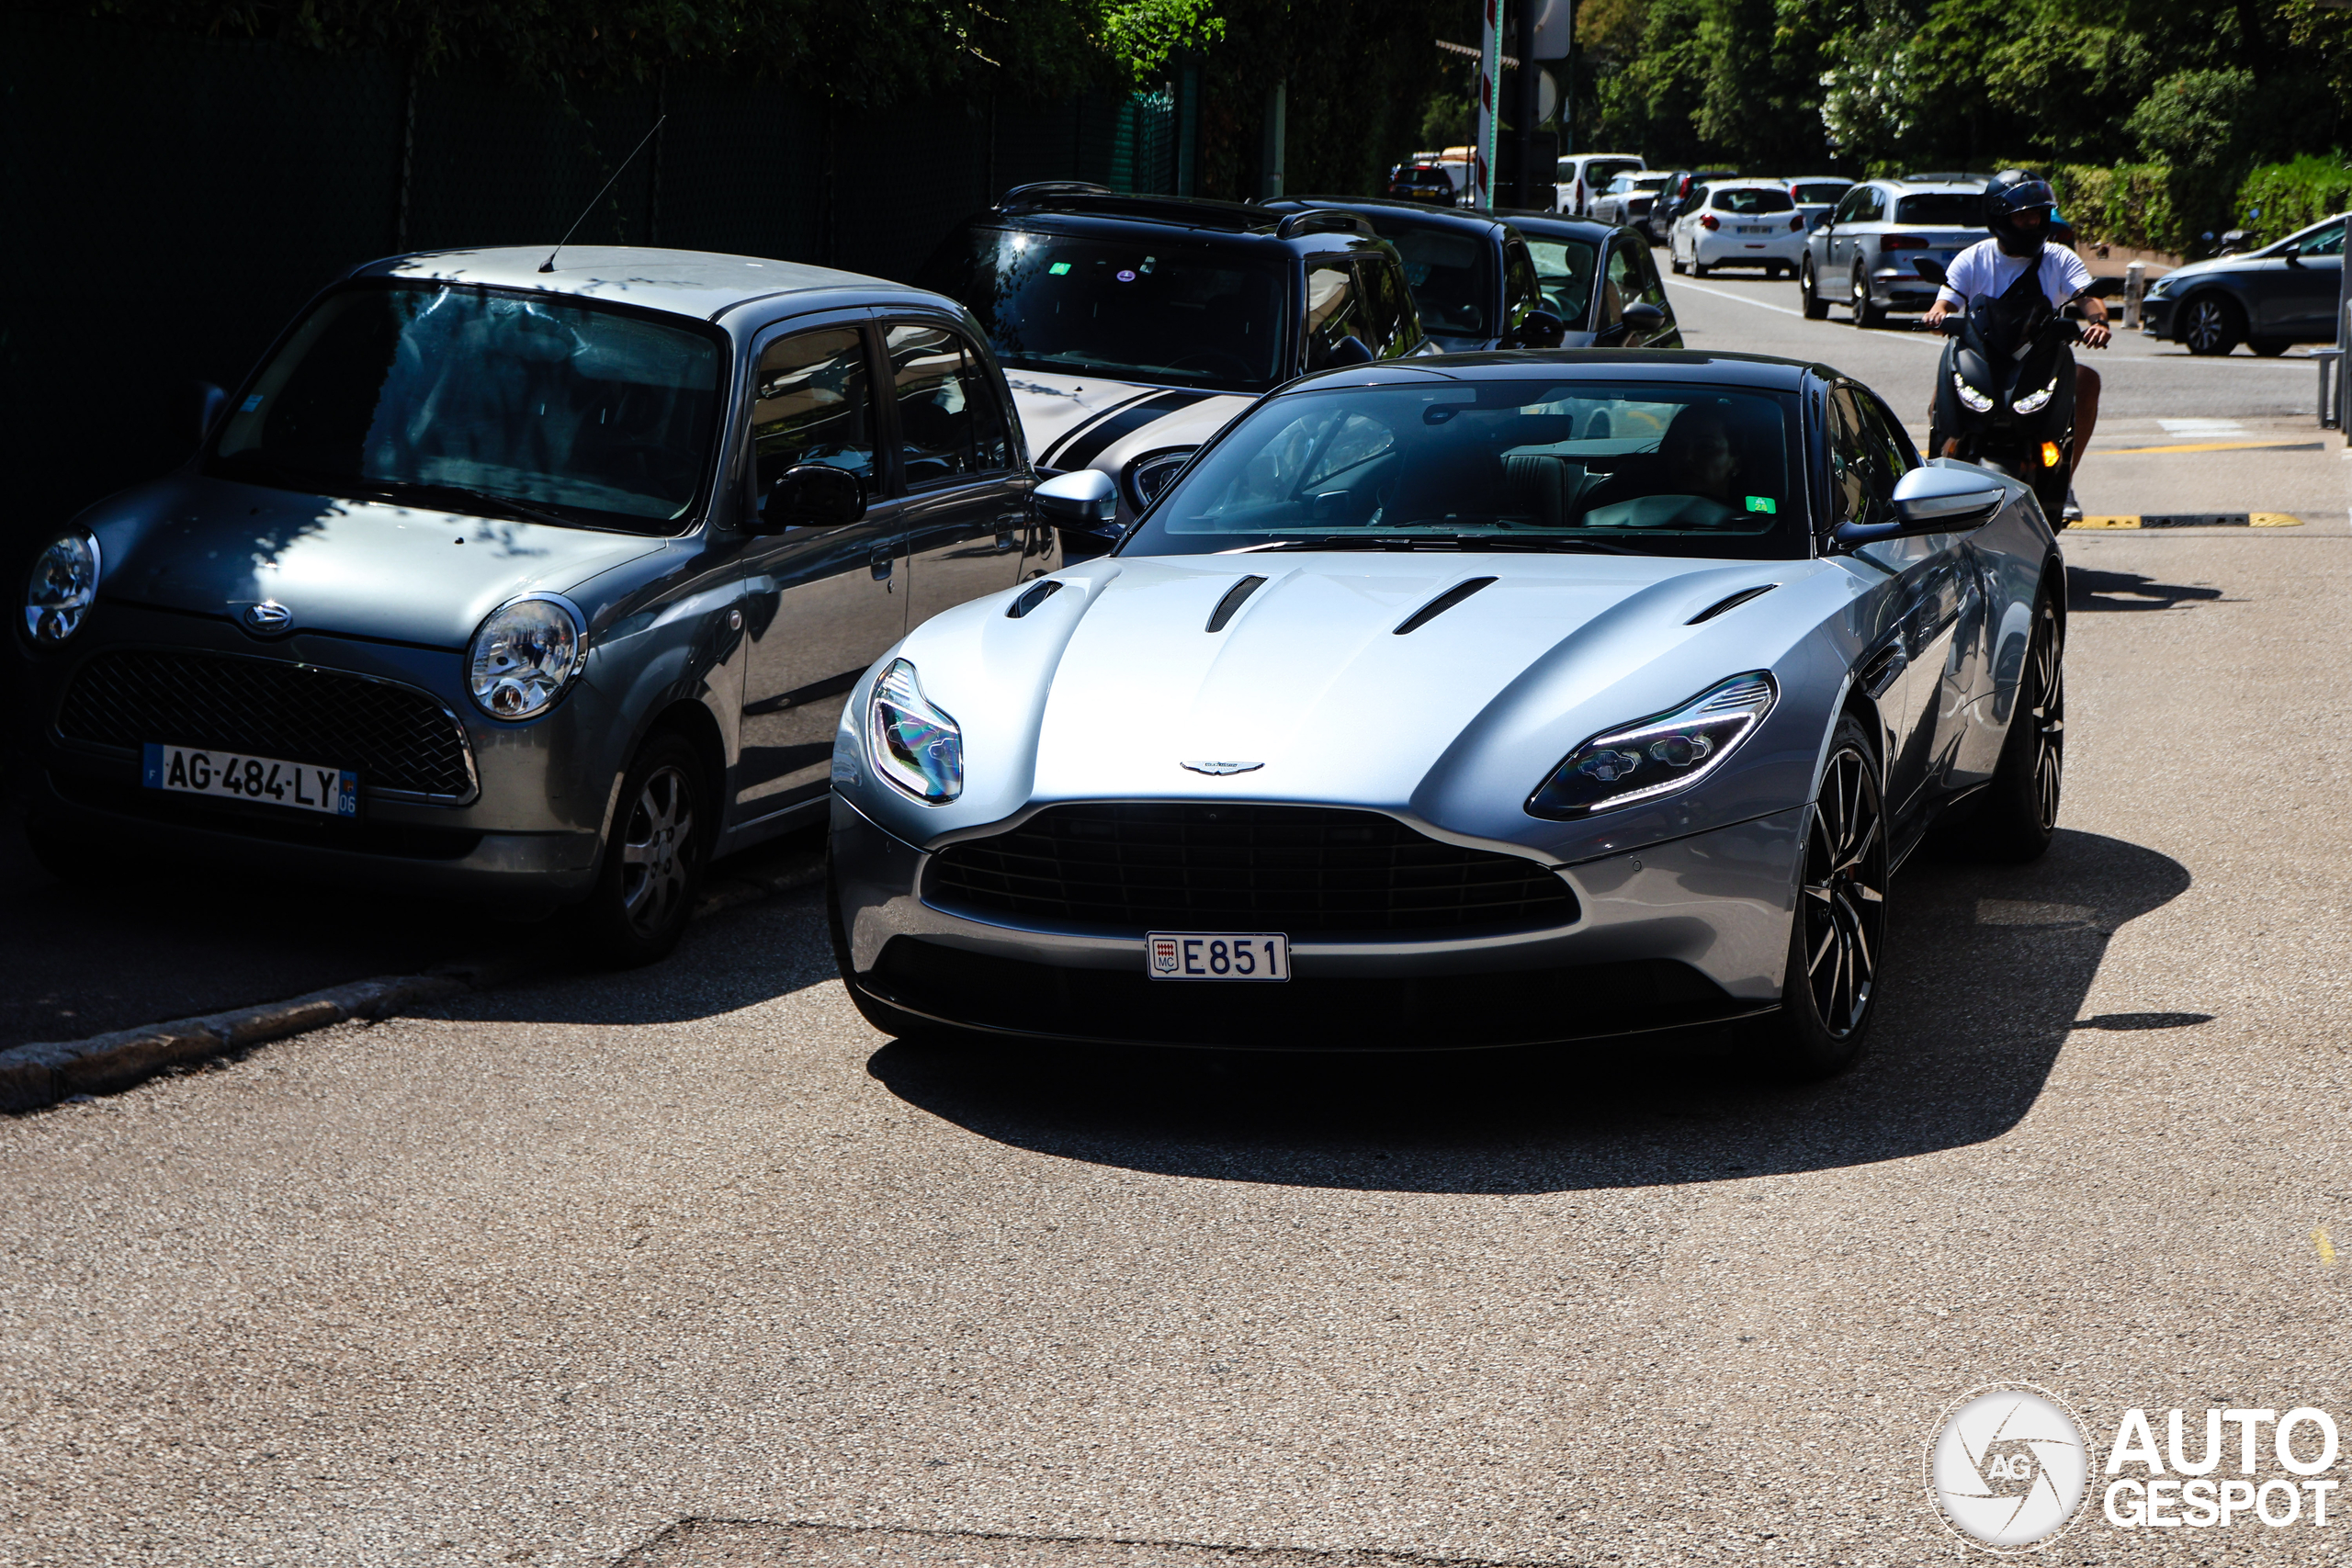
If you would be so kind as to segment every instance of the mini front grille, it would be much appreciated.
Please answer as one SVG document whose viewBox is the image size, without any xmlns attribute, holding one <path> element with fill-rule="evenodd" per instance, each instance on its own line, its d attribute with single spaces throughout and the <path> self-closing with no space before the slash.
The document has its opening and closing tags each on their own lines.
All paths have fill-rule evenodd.
<svg viewBox="0 0 2352 1568">
<path fill-rule="evenodd" d="M 58 716 L 58 732 L 68 739 L 133 749 L 156 741 L 355 769 L 364 790 L 398 792 L 451 800 L 469 798 L 474 789 L 464 733 L 455 717 L 426 694 L 408 687 L 276 660 L 180 651 L 127 650 L 99 654 L 77 671 Z"/>
<path fill-rule="evenodd" d="M 1445 844 L 1377 812 L 1268 805 L 1087 804 L 1050 807 L 1012 831 L 953 844 L 933 859 L 925 886 L 926 899 L 944 908 L 1024 920 L 1131 930 L 1272 930 L 1297 936 L 1516 931 L 1564 926 L 1578 918 L 1576 897 L 1561 877 L 1531 859 Z"/>
</svg>

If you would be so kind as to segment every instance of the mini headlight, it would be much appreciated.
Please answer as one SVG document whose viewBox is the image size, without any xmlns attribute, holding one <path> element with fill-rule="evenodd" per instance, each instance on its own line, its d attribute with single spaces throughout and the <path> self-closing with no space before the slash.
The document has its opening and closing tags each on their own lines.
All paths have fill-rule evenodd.
<svg viewBox="0 0 2352 1568">
<path fill-rule="evenodd" d="M 1988 411 L 1993 405 L 1993 399 L 1973 387 L 1955 371 L 1951 378 L 1959 398 L 1971 411 L 1981 412 Z"/>
<path fill-rule="evenodd" d="M 533 718 L 551 707 L 585 662 L 585 620 L 570 602 L 552 594 L 532 594 L 508 603 L 489 615 L 474 637 L 469 653 L 469 687 L 474 701 L 488 714 L 503 721 Z"/>
<path fill-rule="evenodd" d="M 2048 404 L 2053 396 L 2057 386 L 2057 378 L 2055 374 L 2047 386 L 2015 401 L 2012 406 L 2019 413 L 2032 413 L 2038 412 Z"/>
<path fill-rule="evenodd" d="M 894 660 L 877 680 L 869 701 L 866 728 L 869 756 L 876 772 L 910 795 L 933 805 L 956 799 L 964 785 L 964 766 L 961 730 L 954 719 L 922 697 L 914 666 L 904 659 Z"/>
<path fill-rule="evenodd" d="M 36 558 L 26 589 L 24 611 L 26 631 L 36 642 L 53 645 L 68 638 L 77 630 L 95 598 L 100 571 L 99 547 L 94 537 L 77 531 L 58 536 Z"/>
<path fill-rule="evenodd" d="M 1685 787 L 1713 771 L 1770 710 L 1777 693 L 1770 675 L 1758 671 L 1722 682 L 1677 709 L 1590 739 L 1566 758 L 1527 803 L 1530 814 L 1566 819 L 1646 799 Z"/>
</svg>

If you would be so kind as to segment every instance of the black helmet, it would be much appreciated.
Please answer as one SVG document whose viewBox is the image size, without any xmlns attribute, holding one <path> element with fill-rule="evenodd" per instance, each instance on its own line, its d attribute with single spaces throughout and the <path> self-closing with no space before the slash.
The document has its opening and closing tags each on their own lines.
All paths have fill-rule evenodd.
<svg viewBox="0 0 2352 1568">
<path fill-rule="evenodd" d="M 2048 183 L 2019 169 L 2003 171 L 1987 183 L 1984 195 L 1984 222 L 2005 254 L 2023 256 L 2038 254 L 2056 206 L 2054 195 Z M 2039 209 L 2044 214 L 2043 222 L 2029 232 L 2019 232 L 2014 221 L 2018 215 Z"/>
</svg>

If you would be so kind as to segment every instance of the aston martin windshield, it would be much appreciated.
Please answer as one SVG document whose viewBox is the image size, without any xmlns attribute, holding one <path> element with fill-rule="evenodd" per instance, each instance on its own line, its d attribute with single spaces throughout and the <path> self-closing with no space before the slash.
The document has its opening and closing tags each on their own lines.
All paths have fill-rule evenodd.
<svg viewBox="0 0 2352 1568">
<path fill-rule="evenodd" d="M 437 284 L 351 288 L 329 297 L 299 325 L 225 423 L 210 468 L 224 476 L 338 495 L 408 499 L 436 507 L 641 532 L 672 532 L 695 503 L 708 463 L 720 400 L 721 350 L 714 337 L 692 328 L 581 303 Z"/>
<path fill-rule="evenodd" d="M 1747 558 L 1803 558 L 1807 539 L 1790 400 L 1775 393 L 1717 387 L 1530 379 L 1311 390 L 1261 403 L 1182 477 L 1120 547 L 1120 554 L 1174 555 L 1250 549 L 1547 549 Z"/>
<path fill-rule="evenodd" d="M 1249 255 L 1230 248 L 1165 243 L 1158 240 L 1110 242 L 1050 234 L 983 230 L 933 261 L 922 282 L 960 300 L 974 314 L 1005 367 L 1253 392 L 1274 386 L 1285 340 L 1289 257 Z"/>
</svg>

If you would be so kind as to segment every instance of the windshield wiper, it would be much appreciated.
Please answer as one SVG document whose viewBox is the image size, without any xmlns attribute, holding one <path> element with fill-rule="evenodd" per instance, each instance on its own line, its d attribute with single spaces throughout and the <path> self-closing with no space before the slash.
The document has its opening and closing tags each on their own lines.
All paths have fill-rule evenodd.
<svg viewBox="0 0 2352 1568">
<path fill-rule="evenodd" d="M 463 486 L 435 482 L 350 480 L 343 487 L 368 495 L 395 500 L 448 499 L 463 503 L 466 509 L 499 514 L 560 527 L 572 528 L 583 525 L 577 519 L 540 509 L 520 501 Z"/>
<path fill-rule="evenodd" d="M 1540 539 L 1527 536 L 1506 537 L 1489 535 L 1367 535 L 1352 534 L 1297 536 L 1245 547 L 1232 553 L 1259 553 L 1291 550 L 1323 551 L 1403 550 L 1425 549 L 1456 551 L 1508 550 L 1530 553 L 1574 552 L 1638 554 L 1623 546 L 1597 540 L 1556 536 Z"/>
</svg>

